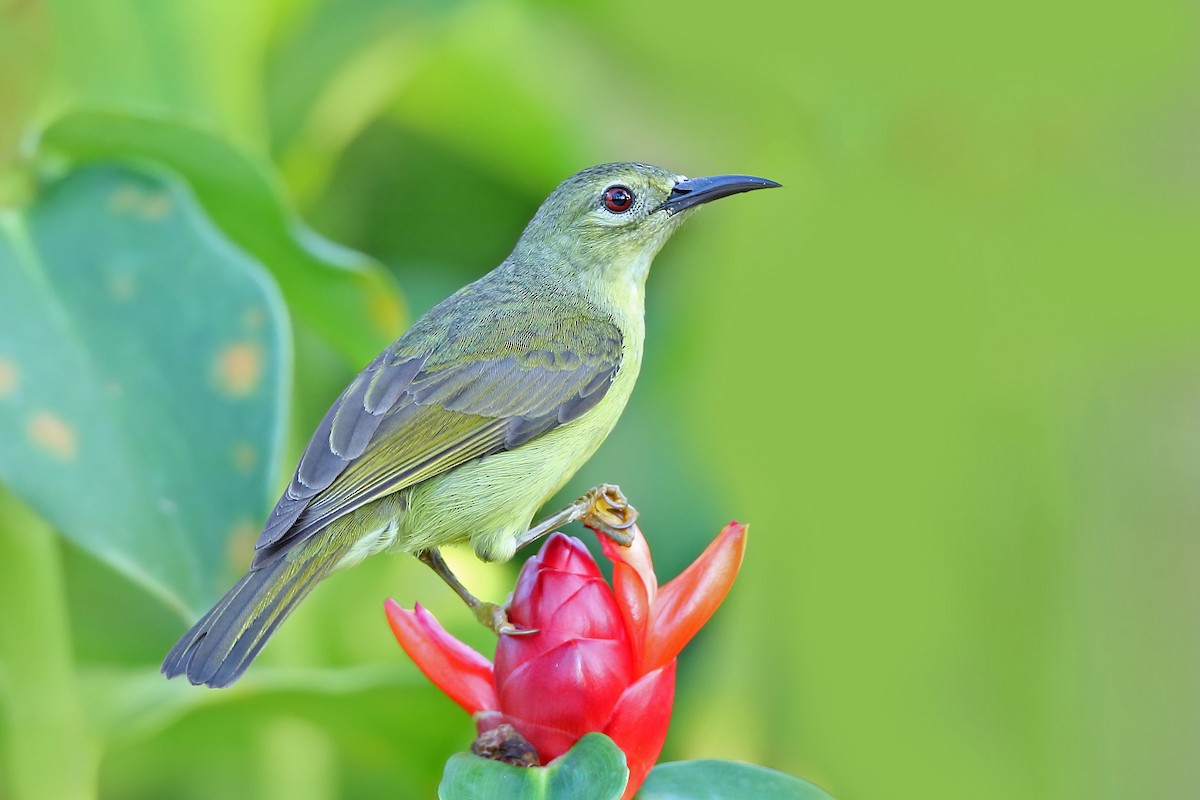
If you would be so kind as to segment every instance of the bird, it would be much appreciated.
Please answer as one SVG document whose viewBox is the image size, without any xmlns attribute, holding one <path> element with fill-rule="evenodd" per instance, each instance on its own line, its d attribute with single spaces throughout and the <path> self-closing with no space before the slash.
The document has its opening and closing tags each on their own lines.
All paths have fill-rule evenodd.
<svg viewBox="0 0 1200 800">
<path fill-rule="evenodd" d="M 614 427 L 631 394 L 641 366 L 645 334 L 644 294 L 651 261 L 684 220 L 703 204 L 732 194 L 781 186 L 773 181 L 744 174 L 689 178 L 652 165 L 622 161 L 587 168 L 564 180 L 540 206 L 501 265 L 434 306 L 373 360 L 345 388 L 316 427 L 288 485 L 264 523 L 248 572 L 172 646 L 161 667 L 164 675 L 215 688 L 229 686 L 242 675 L 275 630 L 323 577 L 382 551 L 413 554 L 433 568 L 498 635 L 527 633 L 509 623 L 500 605 L 479 601 L 465 589 L 442 560 L 439 547 L 465 541 L 482 561 L 507 561 L 521 546 L 565 523 L 591 515 L 589 525 L 627 545 L 631 539 L 626 529 L 636 513 L 615 486 L 602 485 L 532 529 L 534 515 L 592 455 Z"/>
</svg>

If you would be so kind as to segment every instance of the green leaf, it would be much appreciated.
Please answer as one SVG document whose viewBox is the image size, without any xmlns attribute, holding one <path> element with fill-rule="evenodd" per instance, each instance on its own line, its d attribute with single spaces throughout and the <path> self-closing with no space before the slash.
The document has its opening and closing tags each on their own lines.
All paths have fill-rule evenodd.
<svg viewBox="0 0 1200 800">
<path fill-rule="evenodd" d="M 225 581 L 230 539 L 249 548 L 259 527 L 280 443 L 290 345 L 286 313 L 268 273 L 229 242 L 205 217 L 186 188 L 173 180 L 120 165 L 84 168 L 45 188 L 28 211 L 0 215 L 0 480 L 69 539 L 181 609 L 194 610 L 210 602 Z"/>
<path fill-rule="evenodd" d="M 175 172 L 189 184 L 202 208 L 227 237 L 272 270 L 296 319 L 319 333 L 357 368 L 372 358 L 402 330 L 404 315 L 395 283 L 380 265 L 363 255 L 334 244 L 307 228 L 289 207 L 269 166 L 239 151 L 224 140 L 175 118 L 90 109 L 73 113 L 50 125 L 41 136 L 42 155 L 58 156 L 77 163 L 120 160 L 148 162 Z"/>
<path fill-rule="evenodd" d="M 636 800 L 742 800 L 746 798 L 770 798 L 774 800 L 832 800 L 832 796 L 812 783 L 768 768 L 738 762 L 718 760 L 698 760 L 660 764 L 653 768 L 636 796 Z"/>
<path fill-rule="evenodd" d="M 448 761 L 439 790 L 439 800 L 619 800 L 628 780 L 628 771 L 624 754 L 609 738 L 599 733 L 590 733 L 581 738 L 570 750 L 544 767 L 518 767 L 467 753 L 456 754 Z"/>
</svg>

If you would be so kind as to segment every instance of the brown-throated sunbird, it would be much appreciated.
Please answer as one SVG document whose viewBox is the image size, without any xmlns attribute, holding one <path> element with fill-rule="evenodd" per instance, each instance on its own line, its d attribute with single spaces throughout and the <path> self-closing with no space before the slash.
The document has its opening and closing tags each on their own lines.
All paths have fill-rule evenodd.
<svg viewBox="0 0 1200 800">
<path fill-rule="evenodd" d="M 439 303 L 368 365 L 335 400 L 306 447 L 290 483 L 264 525 L 249 572 L 176 643 L 161 666 L 168 678 L 183 674 L 193 683 L 222 688 L 237 680 L 292 609 L 327 573 L 389 548 L 415 554 L 432 567 L 499 633 L 519 633 L 496 604 L 479 602 L 452 576 L 436 548 L 465 540 L 483 561 L 507 561 L 519 546 L 598 507 L 597 525 L 620 541 L 621 496 L 611 487 L 601 487 L 531 531 L 532 516 L 589 458 L 613 428 L 632 391 L 641 364 L 644 336 L 644 288 L 652 259 L 693 208 L 731 194 L 780 185 L 765 179 L 737 174 L 689 179 L 643 163 L 612 163 L 589 168 L 564 181 L 540 207 L 508 257 L 497 268 Z"/>
</svg>

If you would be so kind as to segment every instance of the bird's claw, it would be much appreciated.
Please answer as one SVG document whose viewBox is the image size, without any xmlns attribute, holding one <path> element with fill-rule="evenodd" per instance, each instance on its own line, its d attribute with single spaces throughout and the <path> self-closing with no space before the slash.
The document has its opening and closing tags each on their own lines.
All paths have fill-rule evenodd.
<svg viewBox="0 0 1200 800">
<path fill-rule="evenodd" d="M 581 522 L 590 529 L 611 539 L 619 545 L 625 547 L 631 546 L 634 539 L 629 530 L 636 522 L 638 515 L 636 508 L 631 505 L 618 486 L 610 484 L 603 484 L 588 492 L 579 502 L 588 504 L 580 517 Z"/>
<path fill-rule="evenodd" d="M 528 635 L 537 633 L 539 629 L 522 628 L 515 625 L 508 620 L 505 607 L 495 603 L 483 601 L 478 603 L 474 608 L 475 615 L 480 622 L 491 629 L 498 635 Z"/>
</svg>

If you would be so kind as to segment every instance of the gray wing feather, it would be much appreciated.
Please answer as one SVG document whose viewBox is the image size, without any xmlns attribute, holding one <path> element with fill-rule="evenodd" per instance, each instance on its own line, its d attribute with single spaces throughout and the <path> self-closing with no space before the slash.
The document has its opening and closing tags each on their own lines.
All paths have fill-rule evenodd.
<svg viewBox="0 0 1200 800">
<path fill-rule="evenodd" d="M 275 544 L 286 534 L 316 495 L 329 487 L 354 459 L 362 455 L 386 414 L 403 394 L 422 367 L 425 358 L 409 358 L 393 363 L 385 363 L 386 351 L 362 372 L 342 393 L 327 412 L 305 448 L 293 478 L 269 516 L 255 548 L 260 551 Z"/>
<path fill-rule="evenodd" d="M 366 503 L 463 462 L 516 447 L 586 413 L 603 398 L 621 364 L 621 335 L 614 326 L 608 335 L 596 337 L 586 358 L 568 349 L 499 356 L 435 369 L 427 368 L 429 356 L 400 356 L 389 348 L 352 381 L 324 417 L 302 455 L 294 477 L 273 510 L 256 545 L 255 565 L 270 561 L 307 536 Z M 429 429 L 430 418 L 453 430 L 449 441 Z M 406 443 L 406 432 L 420 430 L 420 436 Z M 429 449 L 428 442 L 442 443 Z"/>
</svg>

